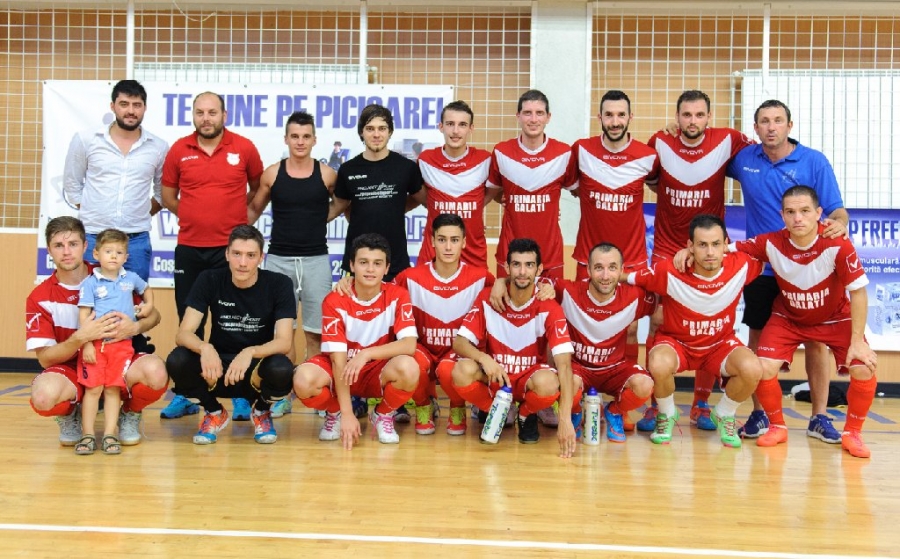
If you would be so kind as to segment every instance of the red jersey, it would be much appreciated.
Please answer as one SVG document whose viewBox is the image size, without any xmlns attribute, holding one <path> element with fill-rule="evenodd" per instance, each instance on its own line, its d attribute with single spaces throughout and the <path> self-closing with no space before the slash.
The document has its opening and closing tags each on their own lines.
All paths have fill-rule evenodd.
<svg viewBox="0 0 900 559">
<path fill-rule="evenodd" d="M 26 301 L 26 350 L 31 351 L 45 347 L 49 347 L 65 341 L 78 329 L 79 319 L 79 312 L 78 308 L 80 285 L 66 285 L 59 282 L 57 275 L 53 273 L 30 293 Z M 76 368 L 77 352 L 70 360 L 61 364 Z"/>
<path fill-rule="evenodd" d="M 462 262 L 456 273 L 449 278 L 442 278 L 435 271 L 433 265 L 431 261 L 423 266 L 405 269 L 394 279 L 395 283 L 408 291 L 411 299 L 420 344 L 427 348 L 433 355 L 439 358 L 450 352 L 454 338 L 465 316 L 474 304 L 477 297 L 485 287 L 493 286 L 493 278 L 485 268 L 478 268 Z"/>
<path fill-rule="evenodd" d="M 646 178 L 658 172 L 658 158 L 656 152 L 647 145 L 632 139 L 621 149 L 613 151 L 606 147 L 600 135 L 588 139 L 578 140 L 573 147 L 573 155 L 578 171 L 578 186 L 581 216 L 573 257 L 577 262 L 587 265 L 590 249 L 601 241 L 610 242 L 619 248 L 623 254 L 624 266 L 647 265 L 647 255 L 645 237 L 646 228 L 643 211 L 644 185 Z"/>
<path fill-rule="evenodd" d="M 660 261 L 652 268 L 629 274 L 628 282 L 661 295 L 661 303 L 664 308 L 664 321 L 658 332 L 676 339 L 692 349 L 707 349 L 734 335 L 735 312 L 741 299 L 743 287 L 760 275 L 764 265 L 744 254 L 731 252 L 725 254 L 722 266 L 715 277 L 707 278 L 696 275 L 691 271 L 677 272 L 671 260 Z"/>
<path fill-rule="evenodd" d="M 167 154 L 163 168 L 162 182 L 164 187 L 178 188 L 179 192 L 178 216 L 179 222 L 178 244 L 198 247 L 214 247 L 227 245 L 230 232 L 238 225 L 247 224 L 247 202 L 248 182 L 259 179 L 263 171 L 263 165 L 256 147 L 249 139 L 225 129 L 222 133 L 222 139 L 210 156 L 198 145 L 196 132 L 175 142 Z"/>
<path fill-rule="evenodd" d="M 466 244 L 461 257 L 463 261 L 480 268 L 487 268 L 487 245 L 484 232 L 484 209 L 485 187 L 490 167 L 491 152 L 469 146 L 461 158 L 451 159 L 445 154 L 442 146 L 424 151 L 420 154 L 418 162 L 426 189 L 426 200 L 427 216 L 422 243 L 418 259 L 418 265 L 434 260 L 435 254 L 432 244 L 432 223 L 435 217 L 442 213 L 451 213 L 459 215 L 465 223 Z"/>
<path fill-rule="evenodd" d="M 569 331 L 574 348 L 574 361 L 585 367 L 594 369 L 614 366 L 625 360 L 625 346 L 628 326 L 634 321 L 652 314 L 656 307 L 656 296 L 647 292 L 643 289 L 632 285 L 619 284 L 612 298 L 602 303 L 597 302 L 589 290 L 589 281 L 576 281 L 564 280 L 555 284 L 557 296 L 569 325 Z"/>
<path fill-rule="evenodd" d="M 820 236 L 825 226 L 819 223 L 819 235 L 809 247 L 798 247 L 794 245 L 787 230 L 763 234 L 746 241 L 734 243 L 736 249 L 771 265 L 779 288 L 779 294 L 773 305 L 772 312 L 802 325 L 816 325 L 850 319 L 849 299 L 846 293 L 866 286 L 869 282 L 851 241 L 842 238 L 830 239 Z"/>
<path fill-rule="evenodd" d="M 348 296 L 333 292 L 329 293 L 323 301 L 322 333 L 321 353 L 346 352 L 349 361 L 360 349 L 383 345 L 406 337 L 417 337 L 412 305 L 407 291 L 396 285 L 384 283 L 380 294 L 368 301 L 361 301 L 354 296 Z"/>
<path fill-rule="evenodd" d="M 488 180 L 488 187 L 503 188 L 504 210 L 500 236 L 495 259 L 499 263 L 506 262 L 507 248 L 510 241 L 517 238 L 530 238 L 536 241 L 541 249 L 544 269 L 556 268 L 563 265 L 563 242 L 559 222 L 559 202 L 562 188 L 571 188 L 575 180 L 575 168 L 570 146 L 562 142 L 548 138 L 538 150 L 530 151 L 516 138 L 495 145 Z"/>
<path fill-rule="evenodd" d="M 657 132 L 647 144 L 659 154 L 659 174 L 647 182 L 657 185 L 657 204 L 654 228 L 654 253 L 669 259 L 684 246 L 689 237 L 689 225 L 692 218 L 699 214 L 711 214 L 724 219 L 724 184 L 728 163 L 739 151 L 754 142 L 739 131 L 725 128 L 707 128 L 700 144 L 696 146 L 685 146 L 682 136 L 674 137 L 665 132 Z"/>
<path fill-rule="evenodd" d="M 552 300 L 539 301 L 534 295 L 520 308 L 507 303 L 505 312 L 499 313 L 492 308 L 489 301 L 490 289 L 486 289 L 481 292 L 475 304 L 465 317 L 458 333 L 477 346 L 484 344 L 485 351 L 505 369 L 508 374 L 517 374 L 546 361 L 546 350 L 549 345 L 552 356 L 574 352 L 564 314 L 559 304 Z"/>
</svg>

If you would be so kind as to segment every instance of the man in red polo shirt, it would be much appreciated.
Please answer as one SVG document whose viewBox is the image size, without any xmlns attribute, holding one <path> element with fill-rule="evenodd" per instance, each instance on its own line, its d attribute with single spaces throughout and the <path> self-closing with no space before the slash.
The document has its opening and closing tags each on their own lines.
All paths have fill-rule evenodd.
<svg viewBox="0 0 900 559">
<path fill-rule="evenodd" d="M 187 297 L 198 276 L 205 270 L 227 267 L 225 256 L 229 235 L 236 226 L 254 223 L 259 216 L 247 208 L 258 188 L 264 168 L 257 149 L 249 139 L 225 129 L 227 114 L 223 97 L 210 91 L 198 94 L 193 103 L 193 120 L 195 132 L 176 141 L 167 154 L 162 175 L 162 205 L 179 218 L 179 232 L 174 257 L 174 276 L 175 298 L 179 321 L 184 317 Z M 190 402 L 177 397 L 163 412 L 163 417 L 177 417 L 189 412 Z M 234 419 L 249 419 L 249 405 L 236 401 Z M 205 316 L 196 332 L 202 339 L 205 323 Z"/>
</svg>

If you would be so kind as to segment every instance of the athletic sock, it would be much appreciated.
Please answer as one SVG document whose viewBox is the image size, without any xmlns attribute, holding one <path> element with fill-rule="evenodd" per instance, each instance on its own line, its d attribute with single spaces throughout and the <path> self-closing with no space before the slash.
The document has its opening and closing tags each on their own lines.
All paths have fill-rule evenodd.
<svg viewBox="0 0 900 559">
<path fill-rule="evenodd" d="M 493 399 L 491 396 L 489 388 L 486 384 L 477 381 L 462 387 L 456 386 L 454 387 L 459 394 L 464 400 L 473 404 L 482 411 L 489 412 Z"/>
<path fill-rule="evenodd" d="M 69 401 L 60 402 L 48 410 L 39 410 L 35 408 L 33 403 L 31 400 L 30 402 L 32 409 L 39 415 L 45 417 L 68 416 L 75 408 L 75 404 Z"/>
<path fill-rule="evenodd" d="M 873 377 L 867 380 L 860 380 L 855 378 L 851 378 L 847 394 L 848 404 L 847 416 L 845 422 L 844 430 L 849 431 L 854 430 L 861 431 L 867 415 L 875 396 L 877 385 L 877 379 L 873 374 Z"/>
<path fill-rule="evenodd" d="M 559 392 L 549 396 L 539 396 L 534 391 L 530 390 L 525 393 L 524 401 L 519 405 L 519 413 L 520 417 L 524 418 L 541 410 L 552 406 L 554 402 L 557 402 L 559 398 Z"/>
<path fill-rule="evenodd" d="M 738 408 L 740 403 L 733 400 L 724 393 L 715 408 L 716 414 L 720 417 L 734 417 Z"/>
<path fill-rule="evenodd" d="M 123 401 L 122 412 L 140 412 L 149 405 L 161 399 L 167 389 L 167 385 L 159 389 L 154 389 L 142 383 L 137 383 L 130 389 L 130 397 Z"/>
<path fill-rule="evenodd" d="M 764 379 L 759 382 L 756 390 L 756 394 L 764 410 L 769 418 L 770 424 L 784 426 L 785 424 L 782 411 L 782 400 L 783 396 L 777 376 L 770 379 Z"/>
<path fill-rule="evenodd" d="M 428 371 L 420 369 L 420 371 L 418 383 L 412 397 L 417 407 L 418 406 L 423 406 L 429 404 L 430 402 L 429 386 L 434 384 L 429 376 Z"/>
<path fill-rule="evenodd" d="M 397 388 L 391 381 L 384 386 L 383 398 L 381 402 L 376 406 L 375 411 L 380 414 L 386 414 L 395 410 L 409 401 L 412 396 L 413 391 L 402 390 Z"/>
<path fill-rule="evenodd" d="M 694 390 L 694 399 L 691 407 L 697 406 L 698 401 L 709 401 L 711 393 L 716 381 L 716 375 L 704 370 L 700 369 L 695 371 Z"/>
<path fill-rule="evenodd" d="M 340 405 L 336 397 L 328 387 L 324 387 L 317 395 L 307 398 L 301 398 L 300 401 L 308 408 L 319 410 L 323 410 L 329 413 L 337 413 L 340 409 Z"/>
<path fill-rule="evenodd" d="M 629 387 L 625 387 L 620 393 L 615 401 L 610 406 L 610 411 L 615 414 L 622 415 L 630 411 L 638 408 L 646 402 L 648 398 L 641 398 L 634 393 Z"/>
<path fill-rule="evenodd" d="M 664 414 L 669 417 L 673 417 L 676 412 L 676 406 L 674 400 L 674 394 L 666 397 L 657 398 L 658 409 L 659 413 Z"/>
<path fill-rule="evenodd" d="M 450 401 L 450 408 L 465 407 L 465 399 L 461 396 L 452 382 L 452 370 L 455 364 L 452 360 L 442 360 L 436 368 L 436 373 L 441 387 L 448 397 Z"/>
</svg>

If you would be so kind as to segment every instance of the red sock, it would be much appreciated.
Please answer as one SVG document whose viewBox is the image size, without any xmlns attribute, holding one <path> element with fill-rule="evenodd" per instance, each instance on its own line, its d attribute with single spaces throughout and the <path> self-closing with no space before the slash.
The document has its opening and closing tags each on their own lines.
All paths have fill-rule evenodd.
<svg viewBox="0 0 900 559">
<path fill-rule="evenodd" d="M 583 394 L 583 387 L 577 389 L 573 399 L 572 410 L 573 413 L 580 413 L 582 410 L 581 402 Z"/>
<path fill-rule="evenodd" d="M 692 406 L 696 406 L 699 401 L 703 401 L 708 402 L 713 388 L 716 381 L 716 375 L 710 372 L 703 370 L 698 370 L 695 372 L 694 393 L 694 398 Z"/>
<path fill-rule="evenodd" d="M 777 376 L 770 379 L 760 381 L 756 390 L 756 394 L 760 402 L 768 417 L 771 424 L 776 425 L 785 426 L 782 410 L 782 400 L 783 396 Z"/>
<path fill-rule="evenodd" d="M 620 393 L 617 399 L 611 404 L 610 409 L 612 412 L 618 415 L 623 415 L 629 411 L 637 409 L 647 401 L 647 398 L 641 398 L 634 393 L 630 388 L 626 387 Z"/>
<path fill-rule="evenodd" d="M 639 343 L 626 343 L 625 348 L 625 358 L 632 361 L 637 362 L 639 355 Z"/>
<path fill-rule="evenodd" d="M 433 382 L 430 377 L 427 370 L 420 370 L 420 372 L 418 384 L 413 394 L 412 398 L 417 406 L 423 406 L 430 403 L 430 392 L 433 392 Z"/>
<path fill-rule="evenodd" d="M 533 390 L 528 390 L 525 394 L 524 402 L 521 403 L 519 407 L 519 416 L 526 417 L 550 406 L 559 399 L 559 392 L 556 393 L 550 396 L 539 396 Z"/>
<path fill-rule="evenodd" d="M 384 386 L 383 399 L 376 407 L 375 411 L 380 414 L 386 414 L 395 410 L 399 407 L 407 403 L 413 395 L 413 391 L 408 391 L 399 389 L 391 381 Z"/>
<path fill-rule="evenodd" d="M 159 389 L 154 389 L 142 383 L 136 383 L 130 390 L 131 395 L 128 399 L 124 400 L 122 410 L 124 412 L 140 412 L 149 405 L 161 399 L 167 389 L 167 385 Z"/>
<path fill-rule="evenodd" d="M 459 393 L 452 383 L 452 370 L 454 366 L 454 362 L 449 360 L 444 360 L 439 363 L 436 369 L 436 373 L 440 384 L 443 390 L 449 398 L 451 408 L 465 407 L 465 400 Z"/>
<path fill-rule="evenodd" d="M 45 417 L 65 416 L 71 414 L 76 405 L 69 401 L 65 401 L 59 403 L 47 410 L 39 410 L 34 407 L 33 402 L 30 402 L 33 410 L 39 415 Z"/>
<path fill-rule="evenodd" d="M 454 387 L 458 393 L 464 400 L 473 404 L 482 411 L 489 412 L 493 400 L 487 385 L 477 381 L 462 387 L 456 386 Z"/>
<path fill-rule="evenodd" d="M 329 413 L 335 413 L 340 411 L 340 405 L 336 397 L 332 392 L 330 388 L 326 387 L 321 390 L 319 394 L 315 396 L 307 398 L 301 398 L 300 401 L 308 408 L 319 410 L 324 410 Z"/>
<path fill-rule="evenodd" d="M 851 378 L 847 394 L 848 408 L 844 429 L 846 431 L 857 431 L 861 430 L 876 393 L 877 381 L 876 377 L 874 376 L 867 380 L 860 380 L 855 378 Z"/>
</svg>

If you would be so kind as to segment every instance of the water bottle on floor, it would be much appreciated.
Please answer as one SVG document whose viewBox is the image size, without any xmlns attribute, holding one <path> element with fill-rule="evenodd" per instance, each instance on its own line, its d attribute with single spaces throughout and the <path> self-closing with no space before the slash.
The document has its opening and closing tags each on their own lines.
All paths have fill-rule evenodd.
<svg viewBox="0 0 900 559">
<path fill-rule="evenodd" d="M 495 395 L 493 402 L 489 411 L 481 435 L 481 439 L 484 443 L 495 444 L 499 441 L 500 435 L 505 424 L 505 419 L 513 401 L 512 390 L 509 386 L 503 386 Z"/>
<path fill-rule="evenodd" d="M 588 445 L 595 446 L 600 444 L 600 428 L 601 406 L 601 398 L 595 388 L 590 388 L 584 398 L 584 402 L 583 406 L 584 416 L 583 444 Z"/>
</svg>

